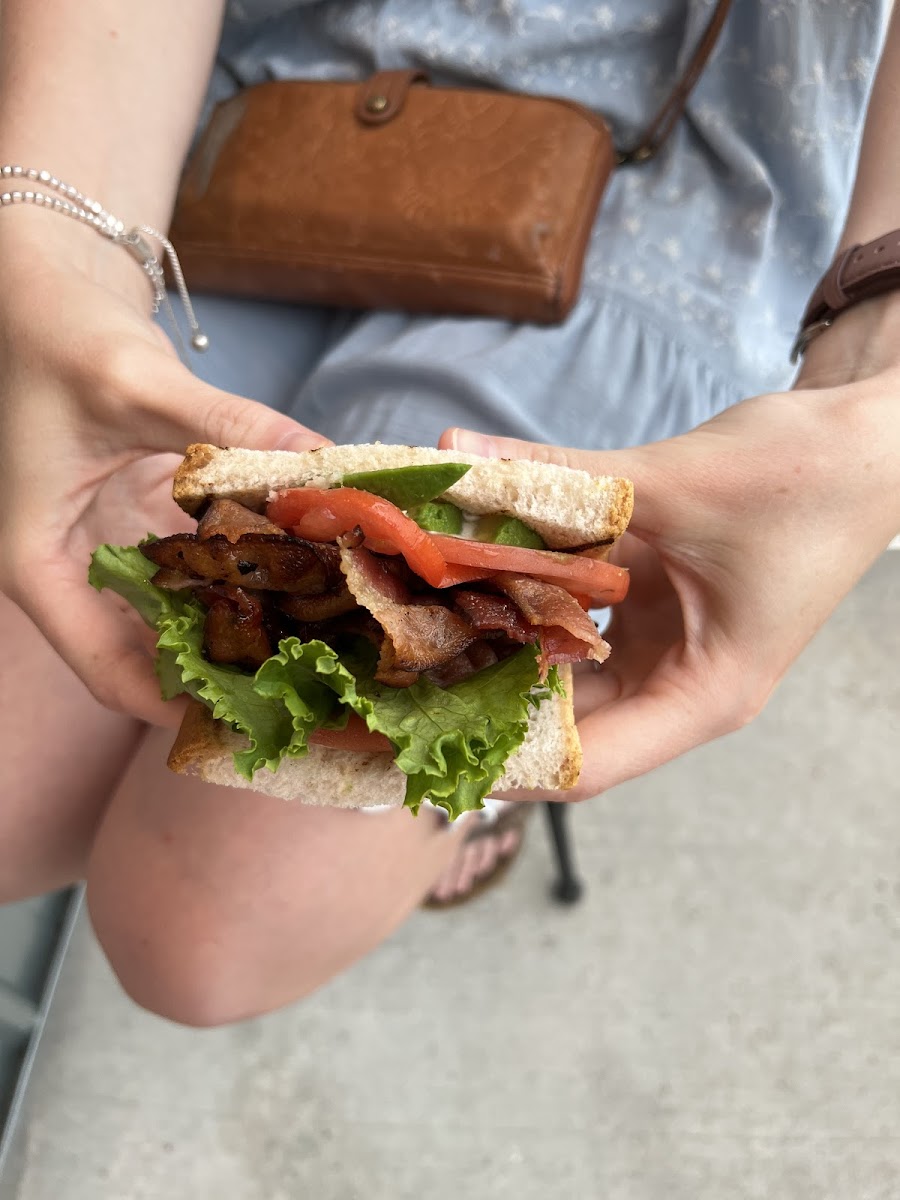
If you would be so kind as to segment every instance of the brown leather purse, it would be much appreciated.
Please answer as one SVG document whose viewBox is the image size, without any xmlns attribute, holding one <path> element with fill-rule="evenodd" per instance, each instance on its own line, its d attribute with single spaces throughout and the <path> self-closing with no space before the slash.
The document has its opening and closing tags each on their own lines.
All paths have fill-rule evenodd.
<svg viewBox="0 0 900 1200">
<path fill-rule="evenodd" d="M 170 232 L 190 286 L 201 291 L 316 304 L 448 314 L 486 315 L 544 323 L 562 322 L 577 299 L 588 239 L 613 166 L 652 158 L 675 124 L 724 24 L 730 0 L 720 0 L 693 56 L 669 98 L 632 152 L 617 154 L 606 121 L 586 107 L 566 100 L 492 91 L 432 87 L 419 71 L 382 71 L 363 83 L 280 81 L 253 86 L 218 105 L 185 170 Z"/>
</svg>

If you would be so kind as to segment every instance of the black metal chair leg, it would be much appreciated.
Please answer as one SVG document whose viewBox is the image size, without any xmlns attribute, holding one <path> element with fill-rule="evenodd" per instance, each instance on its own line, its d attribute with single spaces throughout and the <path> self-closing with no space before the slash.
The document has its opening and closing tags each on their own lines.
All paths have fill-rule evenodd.
<svg viewBox="0 0 900 1200">
<path fill-rule="evenodd" d="M 584 886 L 575 871 L 568 822 L 568 805 L 561 802 L 546 802 L 545 807 L 555 851 L 558 868 L 558 877 L 552 887 L 552 894 L 557 901 L 564 904 L 574 904 L 583 896 Z"/>
</svg>

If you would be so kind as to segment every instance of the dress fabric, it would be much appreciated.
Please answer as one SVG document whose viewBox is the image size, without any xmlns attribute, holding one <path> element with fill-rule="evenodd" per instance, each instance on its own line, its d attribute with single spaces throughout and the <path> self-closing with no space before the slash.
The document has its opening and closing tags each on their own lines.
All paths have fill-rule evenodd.
<svg viewBox="0 0 900 1200">
<path fill-rule="evenodd" d="M 691 428 L 745 396 L 790 386 L 789 348 L 807 298 L 834 251 L 848 205 L 865 110 L 889 11 L 889 0 L 735 0 L 721 39 L 672 137 L 655 161 L 616 172 L 590 242 L 581 297 L 565 324 L 548 328 L 488 319 L 420 317 L 384 312 L 359 314 L 201 298 L 200 310 L 215 345 L 202 371 L 213 383 L 275 404 L 338 441 L 389 440 L 430 443 L 450 424 L 559 444 L 608 448 L 656 440 Z M 713 0 L 296 0 L 231 0 L 209 101 L 270 78 L 360 79 L 378 69 L 424 67 L 438 84 L 495 87 L 569 97 L 604 113 L 620 146 L 631 143 L 666 95 L 709 19 Z"/>
</svg>

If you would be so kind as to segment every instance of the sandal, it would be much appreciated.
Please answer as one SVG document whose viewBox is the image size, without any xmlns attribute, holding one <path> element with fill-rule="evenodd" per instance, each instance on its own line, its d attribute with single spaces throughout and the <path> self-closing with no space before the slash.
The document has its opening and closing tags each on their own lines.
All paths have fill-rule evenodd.
<svg viewBox="0 0 900 1200">
<path fill-rule="evenodd" d="M 535 806 L 527 802 L 504 802 L 501 808 L 488 807 L 465 817 L 467 827 L 462 837 L 458 852 L 486 838 L 499 839 L 509 832 L 519 832 L 515 846 L 505 853 L 500 853 L 488 870 L 475 877 L 467 889 L 445 898 L 439 897 L 433 892 L 428 894 L 422 903 L 422 907 L 428 909 L 447 909 L 470 902 L 501 882 L 521 851 L 524 840 L 525 824 Z"/>
</svg>

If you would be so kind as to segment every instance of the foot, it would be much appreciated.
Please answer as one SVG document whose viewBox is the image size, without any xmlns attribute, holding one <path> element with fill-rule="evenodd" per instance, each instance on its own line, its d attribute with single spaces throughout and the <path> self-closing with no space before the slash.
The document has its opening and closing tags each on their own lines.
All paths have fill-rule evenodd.
<svg viewBox="0 0 900 1200">
<path fill-rule="evenodd" d="M 520 850 L 524 835 L 524 822 L 527 806 L 520 804 L 507 804 L 497 814 L 473 813 L 459 819 L 458 846 L 456 855 L 433 887 L 425 902 L 427 907 L 444 907 L 461 903 L 472 898 L 500 879 Z"/>
</svg>

